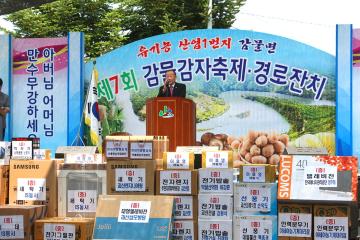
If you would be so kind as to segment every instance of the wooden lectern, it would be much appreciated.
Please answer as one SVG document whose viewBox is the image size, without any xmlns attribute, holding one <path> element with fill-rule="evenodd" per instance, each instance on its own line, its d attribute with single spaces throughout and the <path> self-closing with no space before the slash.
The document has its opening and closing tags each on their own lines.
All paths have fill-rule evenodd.
<svg viewBox="0 0 360 240">
<path fill-rule="evenodd" d="M 151 135 L 168 136 L 170 144 L 169 151 L 176 151 L 176 146 L 194 146 L 196 141 L 196 108 L 195 104 L 192 100 L 179 97 L 162 97 L 158 98 L 153 98 L 146 101 L 146 134 Z"/>
</svg>

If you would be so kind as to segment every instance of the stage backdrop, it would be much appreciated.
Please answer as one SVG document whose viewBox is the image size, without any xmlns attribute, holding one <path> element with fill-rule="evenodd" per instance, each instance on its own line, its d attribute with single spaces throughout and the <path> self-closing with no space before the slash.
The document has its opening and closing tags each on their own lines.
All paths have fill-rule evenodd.
<svg viewBox="0 0 360 240">
<path fill-rule="evenodd" d="M 186 84 L 188 97 L 197 104 L 197 141 L 206 132 L 223 133 L 237 137 L 244 136 L 251 130 L 289 134 L 292 145 L 299 146 L 325 146 L 331 154 L 335 154 L 335 101 L 336 95 L 335 72 L 335 57 L 320 50 L 296 41 L 278 36 L 258 32 L 234 30 L 212 30 L 198 30 L 178 32 L 156 36 L 135 42 L 117 49 L 96 59 L 96 68 L 99 72 L 98 93 L 100 97 L 100 107 L 101 117 L 104 135 L 118 131 L 125 131 L 134 134 L 145 134 L 145 100 L 156 96 L 163 81 L 165 72 L 171 68 L 177 72 L 177 81 Z M 85 76 L 89 82 L 93 63 L 87 63 Z"/>
<path fill-rule="evenodd" d="M 8 126 L 6 135 L 6 139 L 9 140 L 13 137 L 39 137 L 41 148 L 51 149 L 54 154 L 58 146 L 62 146 L 71 145 L 81 133 L 81 122 L 83 98 L 83 33 L 70 33 L 67 37 L 55 38 L 50 38 L 18 39 L 7 35 L 0 38 L 3 50 L 0 54 L 0 60 L 6 64 L 0 67 L 0 72 L 5 72 L 8 74 L 2 76 L 5 81 L 5 91 L 10 97 L 11 105 L 10 103 L 11 112 L 8 116 Z"/>
</svg>

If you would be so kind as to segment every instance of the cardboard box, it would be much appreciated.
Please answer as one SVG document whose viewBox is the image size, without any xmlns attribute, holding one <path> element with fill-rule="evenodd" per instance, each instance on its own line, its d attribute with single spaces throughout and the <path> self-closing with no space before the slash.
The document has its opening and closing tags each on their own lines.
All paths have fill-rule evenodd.
<svg viewBox="0 0 360 240">
<path fill-rule="evenodd" d="M 170 196 L 128 195 L 100 195 L 96 215 L 93 239 L 95 240 L 104 239 L 126 239 L 130 240 L 149 239 L 170 239 L 173 208 L 174 204 L 174 197 Z"/>
<path fill-rule="evenodd" d="M 263 164 L 244 164 L 239 167 L 239 182 L 250 183 L 272 183 L 276 181 L 276 167 L 275 165 Z"/>
<path fill-rule="evenodd" d="M 192 220 L 174 220 L 172 226 L 172 240 L 196 240 L 197 238 L 197 234 L 198 234 L 196 221 Z"/>
<path fill-rule="evenodd" d="M 138 195 L 154 195 L 155 190 L 154 187 L 155 161 L 151 160 L 108 160 L 107 165 L 107 194 Z"/>
<path fill-rule="evenodd" d="M 174 199 L 175 206 L 174 211 L 174 219 L 177 220 L 189 220 L 193 219 L 196 220 L 198 215 L 197 216 L 198 210 L 198 203 L 197 196 L 175 196 Z"/>
<path fill-rule="evenodd" d="M 219 240 L 226 239 L 230 240 L 232 239 L 233 227 L 232 220 L 199 220 L 198 223 L 198 239 L 201 240 L 209 240 L 207 239 Z"/>
<path fill-rule="evenodd" d="M 62 239 L 88 240 L 92 238 L 94 223 L 94 218 L 66 218 L 57 217 L 53 218 L 48 218 L 35 221 L 35 240 Z"/>
<path fill-rule="evenodd" d="M 46 210 L 46 206 L 42 205 L 31 206 L 9 205 L 0 206 L 0 239 L 14 239 L 33 240 L 34 234 L 34 230 L 33 232 L 35 220 L 45 217 Z"/>
<path fill-rule="evenodd" d="M 9 169 L 10 169 L 9 165 L 0 165 L 0 205 L 4 205 L 8 203 L 9 199 Z"/>
<path fill-rule="evenodd" d="M 193 170 L 194 168 L 194 153 L 190 152 L 164 152 L 163 155 L 163 169 L 166 170 Z"/>
<path fill-rule="evenodd" d="M 12 204 L 35 205 L 45 205 L 48 207 L 47 216 L 52 217 L 57 216 L 57 189 L 56 166 L 56 161 L 48 160 L 10 160 L 10 172 L 9 195 L 9 203 Z"/>
<path fill-rule="evenodd" d="M 137 142 L 148 141 L 152 141 L 153 143 L 153 159 L 159 159 L 163 157 L 163 153 L 169 151 L 169 138 L 166 136 L 130 136 L 130 149 L 131 147 L 131 142 Z"/>
<path fill-rule="evenodd" d="M 287 204 L 278 204 L 279 213 L 278 214 L 278 240 L 308 240 L 312 239 L 312 205 Z"/>
<path fill-rule="evenodd" d="M 350 208 L 347 206 L 340 206 L 318 205 L 314 205 L 313 209 L 314 211 L 314 239 L 350 239 L 349 235 L 350 219 Z"/>
<path fill-rule="evenodd" d="M 197 195 L 198 191 L 197 190 L 197 179 L 198 175 L 196 170 L 161 170 L 156 172 L 156 195 Z"/>
<path fill-rule="evenodd" d="M 231 151 L 206 151 L 202 152 L 202 168 L 217 168 L 215 169 L 224 168 L 232 168 L 233 166 L 233 152 Z"/>
<path fill-rule="evenodd" d="M 233 214 L 233 196 L 229 194 L 199 194 L 198 197 L 198 203 L 199 201 L 198 210 L 198 219 L 205 220 L 232 220 Z"/>
<path fill-rule="evenodd" d="M 198 170 L 199 174 L 199 193 L 206 193 L 227 194 L 233 194 L 233 169 L 207 169 L 203 168 Z"/>
<path fill-rule="evenodd" d="M 252 215 L 277 215 L 278 211 L 277 206 L 277 183 L 235 183 L 234 186 L 234 212 L 239 215 L 245 215 L 243 216 Z"/>
<path fill-rule="evenodd" d="M 233 222 L 233 230 L 234 240 L 253 239 L 260 239 L 277 240 L 277 215 L 259 216 L 242 216 L 234 215 Z"/>
<path fill-rule="evenodd" d="M 283 155 L 279 164 L 278 197 L 279 200 L 307 200 L 346 201 L 348 202 L 357 201 L 357 182 L 358 184 L 357 170 L 358 166 L 356 157 L 344 156 L 289 156 Z M 299 191 L 299 189 L 306 189 L 306 191 Z"/>
<path fill-rule="evenodd" d="M 60 164 L 58 171 L 58 217 L 95 217 L 98 195 L 106 194 L 106 164 Z"/>
</svg>

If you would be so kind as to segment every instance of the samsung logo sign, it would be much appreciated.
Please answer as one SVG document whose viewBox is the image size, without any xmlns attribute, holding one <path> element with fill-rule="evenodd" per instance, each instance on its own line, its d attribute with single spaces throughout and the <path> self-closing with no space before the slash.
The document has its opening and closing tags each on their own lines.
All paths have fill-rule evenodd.
<svg viewBox="0 0 360 240">
<path fill-rule="evenodd" d="M 14 169 L 39 169 L 39 165 L 31 165 L 21 164 L 17 164 L 19 165 L 14 165 Z"/>
</svg>

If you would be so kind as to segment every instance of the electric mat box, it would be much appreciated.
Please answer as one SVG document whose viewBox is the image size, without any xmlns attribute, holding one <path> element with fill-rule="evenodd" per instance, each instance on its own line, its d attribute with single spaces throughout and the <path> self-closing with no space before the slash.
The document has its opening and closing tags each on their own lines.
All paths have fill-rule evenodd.
<svg viewBox="0 0 360 240">
<path fill-rule="evenodd" d="M 130 240 L 149 239 L 171 239 L 171 229 L 174 201 L 174 197 L 172 196 L 130 195 L 100 195 L 96 215 L 93 239 L 95 240 L 106 239 L 126 239 Z"/>
<path fill-rule="evenodd" d="M 152 160 L 108 160 L 107 165 L 107 194 L 114 195 L 112 194 L 133 195 L 154 195 L 155 191 L 154 181 L 155 167 L 156 163 Z"/>
<path fill-rule="evenodd" d="M 48 160 L 13 160 L 10 161 L 10 171 L 9 194 L 9 204 L 34 205 L 47 205 L 47 217 L 52 217 L 57 216 L 57 186 L 56 165 L 56 161 Z"/>
<path fill-rule="evenodd" d="M 48 240 L 65 239 L 88 240 L 92 238 L 93 229 L 94 225 L 94 218 L 69 218 L 55 217 L 53 218 L 49 218 L 37 220 L 35 223 L 35 240 Z"/>
<path fill-rule="evenodd" d="M 46 211 L 46 206 L 42 205 L 27 206 L 23 205 L 4 205 L 0 207 L 0 239 L 12 239 L 33 240 L 34 234 L 34 225 L 36 220 L 45 217 Z"/>
<path fill-rule="evenodd" d="M 233 220 L 233 230 L 234 240 L 253 239 L 260 239 L 277 240 L 277 215 L 257 216 L 250 215 L 248 216 L 244 216 L 234 215 Z"/>
<path fill-rule="evenodd" d="M 198 223 L 198 239 L 201 240 L 231 240 L 233 239 L 232 235 L 233 231 L 233 221 L 231 220 L 199 220 Z"/>
<path fill-rule="evenodd" d="M 233 194 L 233 183 L 234 173 L 233 169 L 221 169 L 201 168 L 203 169 L 198 169 L 199 179 L 199 193 L 205 194 L 209 193 L 216 194 Z"/>
<path fill-rule="evenodd" d="M 232 220 L 233 214 L 233 196 L 229 194 L 199 194 L 198 197 L 198 203 L 199 201 L 198 210 L 198 219 L 205 220 Z"/>
</svg>

